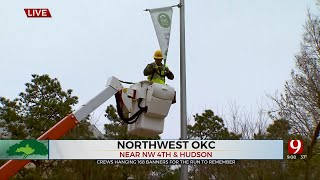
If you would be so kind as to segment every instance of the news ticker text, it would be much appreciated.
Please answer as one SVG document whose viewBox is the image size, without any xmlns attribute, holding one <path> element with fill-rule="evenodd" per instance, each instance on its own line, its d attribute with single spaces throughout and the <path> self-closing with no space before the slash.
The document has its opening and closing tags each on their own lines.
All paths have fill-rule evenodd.
<svg viewBox="0 0 320 180">
<path fill-rule="evenodd" d="M 131 159 L 125 160 L 127 159 L 109 159 L 107 160 L 98 160 L 95 162 L 99 165 L 232 165 L 236 164 L 236 160 L 221 160 L 203 159 L 198 159 L 200 160 L 194 159 L 141 159 L 137 160 Z"/>
</svg>

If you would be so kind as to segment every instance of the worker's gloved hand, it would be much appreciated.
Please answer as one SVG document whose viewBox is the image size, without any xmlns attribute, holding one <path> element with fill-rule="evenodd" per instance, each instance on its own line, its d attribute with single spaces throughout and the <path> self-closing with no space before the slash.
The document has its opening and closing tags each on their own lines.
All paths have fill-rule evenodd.
<svg viewBox="0 0 320 180">
<path fill-rule="evenodd" d="M 154 69 L 153 70 L 157 72 L 160 72 L 161 71 L 161 67 L 154 67 Z"/>
<path fill-rule="evenodd" d="M 173 73 L 169 70 L 165 71 L 165 73 L 166 77 L 167 75 L 171 75 Z"/>
<path fill-rule="evenodd" d="M 156 72 L 157 72 L 157 68 L 155 67 L 153 67 L 153 71 Z"/>
</svg>

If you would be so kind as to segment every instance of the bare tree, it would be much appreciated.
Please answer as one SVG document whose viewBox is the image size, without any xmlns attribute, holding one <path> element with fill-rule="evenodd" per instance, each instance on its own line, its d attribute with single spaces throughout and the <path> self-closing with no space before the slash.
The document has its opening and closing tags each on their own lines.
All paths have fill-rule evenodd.
<svg viewBox="0 0 320 180">
<path fill-rule="evenodd" d="M 268 118 L 267 114 L 263 109 L 262 104 L 258 104 L 257 106 L 258 108 L 258 112 L 256 113 L 249 111 L 243 106 L 238 105 L 235 101 L 230 101 L 229 104 L 229 112 L 230 116 L 227 120 L 228 124 L 228 128 L 233 132 L 237 134 L 241 134 L 242 135 L 242 139 L 253 139 L 255 134 L 264 134 L 266 133 Z"/>
<path fill-rule="evenodd" d="M 295 56 L 296 69 L 291 71 L 291 79 L 285 83 L 285 91 L 278 98 L 277 96 L 271 97 L 276 103 L 278 107 L 275 117 L 279 117 L 288 120 L 294 134 L 297 133 L 303 137 L 305 141 L 308 158 L 306 164 L 305 179 L 313 178 L 310 175 L 312 166 L 311 161 L 314 155 L 316 155 L 315 147 L 320 130 L 320 21 L 319 17 L 310 14 L 309 11 L 307 21 L 304 27 L 305 31 L 301 44 L 301 49 L 298 55 Z"/>
</svg>

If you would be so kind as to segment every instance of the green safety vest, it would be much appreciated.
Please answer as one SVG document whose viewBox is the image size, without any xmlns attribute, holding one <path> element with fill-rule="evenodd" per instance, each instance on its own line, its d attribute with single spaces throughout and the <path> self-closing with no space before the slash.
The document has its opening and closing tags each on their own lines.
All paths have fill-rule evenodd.
<svg viewBox="0 0 320 180">
<path fill-rule="evenodd" d="M 162 69 L 159 75 L 159 72 L 155 72 L 151 75 L 148 76 L 148 80 L 154 82 L 154 83 L 165 84 L 165 77 L 164 72 Z M 162 66 L 157 66 L 155 63 L 155 67 L 157 68 Z M 152 76 L 152 80 L 151 78 Z M 167 69 L 167 66 L 166 67 Z"/>
</svg>

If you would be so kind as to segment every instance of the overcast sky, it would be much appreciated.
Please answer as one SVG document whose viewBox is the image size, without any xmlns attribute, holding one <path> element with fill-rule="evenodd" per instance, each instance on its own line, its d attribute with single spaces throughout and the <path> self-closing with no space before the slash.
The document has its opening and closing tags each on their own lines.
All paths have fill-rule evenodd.
<svg viewBox="0 0 320 180">
<path fill-rule="evenodd" d="M 150 16 L 144 9 L 175 5 L 180 1 L 160 0 L 97 0 L 93 1 L 83 0 L 54 1 L 50 0 L 30 0 L 26 1 L 16 0 L 1 0 L 0 5 L 0 59 L 1 63 L 0 80 L 1 87 L 0 96 L 12 99 L 25 89 L 25 83 L 31 81 L 31 74 L 49 74 L 52 78 L 57 77 L 61 82 L 63 89 L 73 89 L 80 102 L 75 108 L 87 102 L 104 88 L 108 77 L 113 76 L 125 81 L 137 82 L 145 79 L 142 72 L 146 65 L 153 61 L 153 53 L 159 46 Z M 299 52 L 299 46 L 308 8 L 315 12 L 316 8 L 314 0 L 267 0 L 263 1 L 243 0 L 185 0 L 186 6 L 186 48 L 187 82 L 187 107 L 189 119 L 196 113 L 201 113 L 208 108 L 228 114 L 228 102 L 235 101 L 240 105 L 257 112 L 257 103 L 268 93 L 273 93 L 277 90 L 282 91 L 285 80 L 290 79 L 290 71 L 294 66 L 294 55 Z M 161 138 L 168 139 L 175 139 L 180 137 L 180 102 L 179 25 L 179 8 L 174 8 L 167 64 L 175 75 L 175 80 L 166 82 L 177 90 L 177 103 L 173 105 L 165 122 L 165 128 Z M 26 17 L 24 8 L 49 8 L 52 18 L 34 19 Z M 101 130 L 105 121 L 102 113 L 109 104 L 116 105 L 113 97 L 93 114 L 98 119 L 101 114 L 98 124 Z"/>
</svg>

